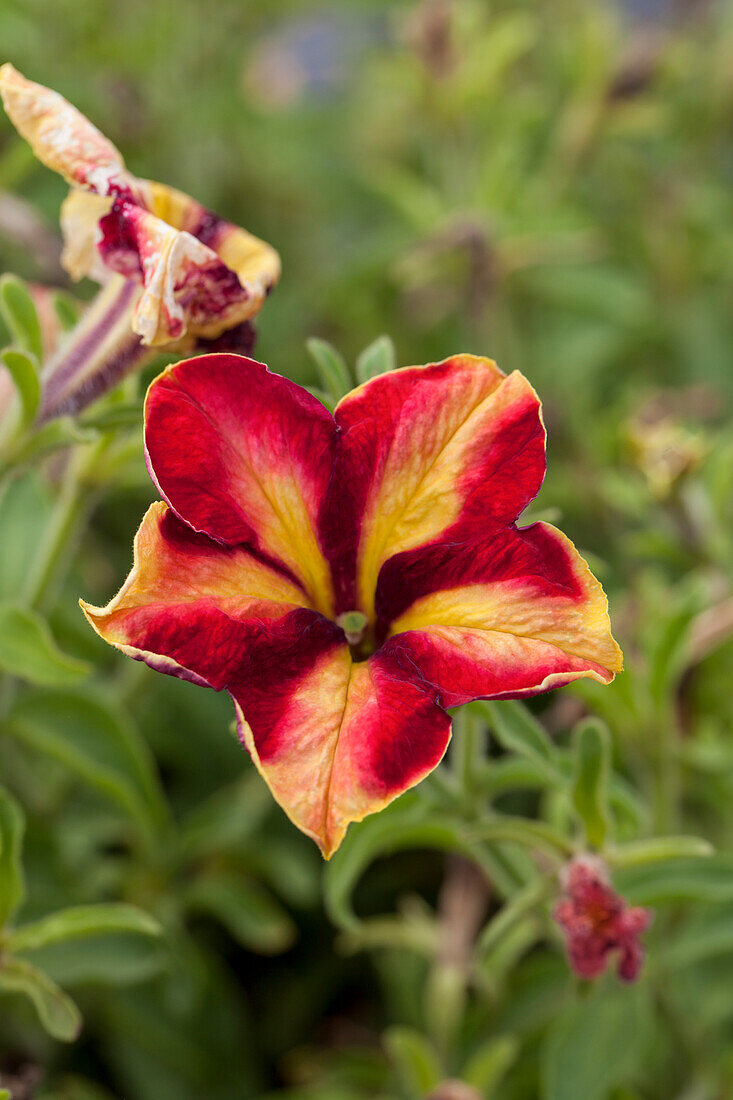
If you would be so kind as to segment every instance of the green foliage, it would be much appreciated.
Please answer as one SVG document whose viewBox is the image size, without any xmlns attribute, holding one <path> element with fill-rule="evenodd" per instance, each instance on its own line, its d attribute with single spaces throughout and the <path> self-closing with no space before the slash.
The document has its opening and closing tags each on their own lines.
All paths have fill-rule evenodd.
<svg viewBox="0 0 733 1100">
<path fill-rule="evenodd" d="M 43 357 L 43 348 L 40 324 L 35 305 L 28 289 L 22 280 L 10 274 L 5 274 L 0 279 L 0 312 L 13 340 L 21 350 L 29 354 L 39 363 Z"/>
<path fill-rule="evenodd" d="M 352 828 L 328 866 L 284 818 L 227 727 L 232 715 L 225 697 L 158 676 L 100 645 L 78 613 L 79 594 L 103 604 L 127 572 L 134 529 L 153 495 L 140 450 L 143 394 L 159 362 L 80 414 L 36 426 L 51 317 L 72 328 L 80 301 L 60 289 L 45 316 L 32 283 L 61 283 L 55 227 L 67 185 L 40 166 L 0 113 L 0 189 L 20 200 L 25 217 L 0 217 L 0 270 L 20 270 L 0 282 L 0 349 L 14 413 L 0 428 L 0 1077 L 24 1060 L 46 1070 L 34 1100 L 178 1100 L 206 1095 L 207 1100 L 411 1100 L 458 1079 L 487 1100 L 650 1100 L 731 1095 L 733 717 L 729 700 L 733 666 L 733 478 L 730 271 L 733 240 L 730 190 L 732 4 L 697 5 L 649 32 L 604 0 L 341 4 L 211 2 L 204 19 L 195 0 L 147 5 L 33 0 L 0 11 L 4 57 L 73 100 L 118 144 L 133 172 L 172 183 L 279 248 L 284 278 L 261 312 L 256 355 L 333 407 L 351 387 L 390 369 L 468 351 L 524 371 L 544 401 L 549 474 L 529 518 L 557 521 L 591 561 L 607 590 L 626 668 L 608 688 L 585 680 L 536 701 L 476 702 L 455 715 L 454 747 L 437 772 L 382 813 Z M 612 971 L 593 988 L 572 981 L 552 915 L 561 863 L 591 846 L 608 862 L 613 884 L 631 903 L 655 907 L 640 984 L 623 988 Z M 77 1036 L 84 1012 L 84 1041 L 58 1055 L 38 1031 L 67 1042 Z"/>
<path fill-rule="evenodd" d="M 89 666 L 84 663 L 63 653 L 55 643 L 47 623 L 34 611 L 8 603 L 0 603 L 0 670 L 26 680 L 36 685 L 51 686 L 65 685 L 77 682 L 89 672 Z"/>
<path fill-rule="evenodd" d="M 39 405 L 41 392 L 37 363 L 29 353 L 13 348 L 6 348 L 0 354 L 2 361 L 9 373 L 17 390 L 22 409 L 21 426 L 25 427 L 33 421 Z"/>
<path fill-rule="evenodd" d="M 602 848 L 608 831 L 607 788 L 608 784 L 610 748 L 607 728 L 599 721 L 587 720 L 575 728 L 575 770 L 572 793 L 574 807 L 583 825 L 586 839 L 589 845 L 596 848 Z"/>
<path fill-rule="evenodd" d="M 24 879 L 21 858 L 21 849 L 24 826 L 24 816 L 15 799 L 6 791 L 0 788 L 0 927 L 4 926 L 22 902 L 24 895 Z"/>
</svg>

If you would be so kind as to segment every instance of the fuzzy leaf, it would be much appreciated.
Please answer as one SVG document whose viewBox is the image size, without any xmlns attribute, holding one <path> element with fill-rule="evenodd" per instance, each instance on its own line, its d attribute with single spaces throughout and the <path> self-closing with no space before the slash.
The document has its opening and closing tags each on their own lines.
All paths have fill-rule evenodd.
<svg viewBox="0 0 733 1100">
<path fill-rule="evenodd" d="M 590 719 L 578 724 L 574 734 L 574 773 L 572 793 L 574 807 L 583 825 L 588 843 L 595 848 L 602 848 L 608 829 L 608 783 L 610 768 L 610 748 L 607 728 L 598 720 Z"/>
<path fill-rule="evenodd" d="M 9 347 L 0 352 L 0 356 L 11 377 L 16 389 L 21 405 L 22 412 L 21 427 L 25 427 L 32 422 L 35 417 L 40 400 L 41 388 L 37 364 L 34 358 L 31 354 L 16 348 Z"/>
<path fill-rule="evenodd" d="M 436 1053 L 427 1039 L 415 1029 L 403 1026 L 393 1026 L 384 1033 L 383 1042 L 391 1061 L 404 1088 L 409 1096 L 419 1100 L 434 1089 L 439 1084 L 441 1077 L 441 1069 Z"/>
<path fill-rule="evenodd" d="M 7 726 L 9 732 L 68 767 L 109 799 L 121 806 L 153 834 L 167 818 L 167 809 L 151 754 L 136 728 L 119 708 L 109 706 L 88 688 L 84 693 L 68 691 L 38 692 L 26 695 L 11 712 Z"/>
<path fill-rule="evenodd" d="M 7 946 L 12 952 L 17 954 L 73 939 L 88 938 L 118 932 L 127 932 L 147 936 L 160 936 L 161 926 L 146 913 L 132 905 L 111 903 L 69 908 L 52 914 L 17 929 L 7 937 Z"/>
<path fill-rule="evenodd" d="M 315 364 L 321 385 L 336 404 L 352 387 L 352 382 L 347 365 L 337 350 L 325 340 L 315 337 L 310 337 L 306 342 L 307 349 Z"/>
<path fill-rule="evenodd" d="M 45 1030 L 55 1039 L 65 1042 L 73 1042 L 79 1035 L 82 1024 L 81 1015 L 78 1008 L 71 998 L 58 987 L 48 976 L 25 960 L 10 957 L 6 957 L 0 967 L 0 990 L 24 994 L 30 999 Z"/>
<path fill-rule="evenodd" d="M 4 926 L 22 902 L 25 890 L 21 854 L 25 822 L 23 813 L 18 803 L 4 788 L 0 787 L 0 929 Z"/>
<path fill-rule="evenodd" d="M 47 623 L 35 611 L 4 601 L 0 606 L 0 670 L 38 685 L 47 686 L 60 686 L 75 683 L 89 672 L 89 666 L 84 662 L 63 653 L 56 644 Z"/>
<path fill-rule="evenodd" d="M 189 908 L 212 915 L 225 926 L 236 941 L 248 948 L 264 954 L 277 954 L 290 947 L 296 936 L 295 926 L 286 912 L 268 891 L 257 882 L 245 879 L 240 874 L 224 871 L 214 871 L 197 877 L 186 896 Z"/>
<path fill-rule="evenodd" d="M 549 777 L 558 778 L 558 770 L 555 762 L 556 750 L 544 729 L 522 702 L 514 701 L 491 702 L 483 701 L 474 705 L 484 714 L 496 738 L 504 749 L 534 761 Z"/>
<path fill-rule="evenodd" d="M 513 1035 L 504 1035 L 489 1039 L 478 1048 L 470 1058 L 462 1071 L 461 1078 L 465 1083 L 478 1090 L 482 1097 L 488 1098 L 492 1096 L 501 1079 L 516 1059 L 519 1048 L 519 1041 Z"/>
<path fill-rule="evenodd" d="M 394 369 L 396 365 L 396 355 L 393 342 L 389 336 L 383 334 L 361 352 L 356 361 L 356 376 L 359 383 L 363 383 L 372 378 Z"/>
<path fill-rule="evenodd" d="M 639 1063 L 642 1052 L 642 1029 L 643 1004 L 638 989 L 627 988 L 614 990 L 598 989 L 590 997 L 577 1001 L 557 1018 L 547 1037 L 543 1058 L 543 1100 L 606 1100 L 614 1088 L 624 1083 Z"/>
<path fill-rule="evenodd" d="M 15 275 L 5 274 L 0 279 L 0 312 L 11 335 L 13 343 L 31 354 L 40 363 L 43 357 L 43 348 L 41 330 L 36 308 L 30 293 L 25 283 Z"/>
</svg>

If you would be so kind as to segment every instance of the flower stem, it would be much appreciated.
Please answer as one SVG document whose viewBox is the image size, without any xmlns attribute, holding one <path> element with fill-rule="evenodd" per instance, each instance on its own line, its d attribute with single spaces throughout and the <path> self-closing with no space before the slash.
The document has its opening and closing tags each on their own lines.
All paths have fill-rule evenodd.
<svg viewBox="0 0 733 1100">
<path fill-rule="evenodd" d="M 132 331 L 132 316 L 141 288 L 133 281 L 115 275 L 99 292 L 89 308 L 45 366 L 43 373 L 43 396 L 38 420 L 39 425 L 60 415 L 74 414 L 114 386 L 129 371 L 140 366 L 155 353 L 141 343 L 140 337 Z"/>
</svg>

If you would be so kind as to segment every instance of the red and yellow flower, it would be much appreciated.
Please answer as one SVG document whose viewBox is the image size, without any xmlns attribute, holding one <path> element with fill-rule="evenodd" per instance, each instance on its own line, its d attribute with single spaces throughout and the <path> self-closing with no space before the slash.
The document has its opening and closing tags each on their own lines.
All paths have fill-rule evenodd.
<svg viewBox="0 0 733 1100">
<path fill-rule="evenodd" d="M 8 63 L 0 67 L 0 94 L 8 116 L 42 162 L 65 178 L 72 188 L 60 211 L 64 243 L 62 263 L 74 279 L 88 276 L 106 287 L 80 324 L 78 338 L 68 342 L 58 360 L 46 365 L 42 418 L 73 411 L 104 390 L 156 348 L 192 349 L 201 341 L 217 340 L 225 333 L 242 329 L 242 340 L 252 343 L 247 323 L 255 317 L 280 274 L 280 256 L 269 245 L 203 207 L 200 203 L 172 187 L 133 176 L 126 168 L 121 153 L 87 118 L 57 93 L 24 77 Z"/>
<path fill-rule="evenodd" d="M 373 379 L 344 397 L 332 415 L 309 393 L 253 360 L 221 353 L 183 361 L 165 371 L 151 386 L 145 404 L 145 444 L 150 473 L 165 502 L 152 505 L 136 536 L 133 570 L 119 593 L 104 609 L 81 604 L 91 624 L 106 641 L 154 668 L 232 694 L 241 738 L 281 807 L 329 858 L 350 824 L 381 808 L 436 767 L 450 740 L 451 720 L 445 709 L 474 699 L 530 696 L 584 676 L 607 684 L 621 667 L 621 653 L 611 635 L 605 594 L 570 541 L 551 525 L 538 522 L 520 529 L 515 520 L 539 490 L 545 471 L 545 434 L 538 397 L 521 373 L 505 376 L 491 360 L 463 354 L 429 366 L 404 368 Z"/>
</svg>

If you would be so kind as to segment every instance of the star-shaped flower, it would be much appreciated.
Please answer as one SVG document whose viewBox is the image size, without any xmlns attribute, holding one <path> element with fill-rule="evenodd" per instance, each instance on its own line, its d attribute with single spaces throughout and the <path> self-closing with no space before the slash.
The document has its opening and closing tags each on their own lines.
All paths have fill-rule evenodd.
<svg viewBox="0 0 733 1100">
<path fill-rule="evenodd" d="M 429 366 L 400 369 L 373 379 L 344 397 L 332 415 L 308 392 L 250 359 L 222 354 L 189 359 L 169 368 L 151 385 L 146 402 L 145 443 L 150 472 L 165 502 L 152 505 L 136 536 L 134 568 L 122 589 L 105 609 L 81 605 L 103 639 L 159 670 L 232 694 L 241 737 L 279 804 L 328 857 L 336 850 L 349 823 L 381 808 L 436 767 L 449 742 L 451 721 L 445 709 L 474 699 L 528 696 L 585 676 L 607 684 L 621 667 L 621 653 L 612 638 L 604 593 L 569 540 L 545 522 L 518 528 L 514 521 L 539 490 L 545 471 L 545 435 L 538 397 L 521 373 L 506 376 L 488 359 L 463 354 Z"/>
<path fill-rule="evenodd" d="M 564 869 L 562 878 L 565 895 L 554 908 L 554 918 L 564 931 L 569 962 L 575 973 L 586 980 L 596 978 L 604 972 L 612 953 L 618 953 L 617 969 L 620 979 L 629 982 L 637 978 L 645 955 L 637 937 L 650 926 L 652 914 L 648 909 L 629 906 L 609 885 L 605 866 L 600 859 L 584 856 L 572 860 Z"/>
</svg>

